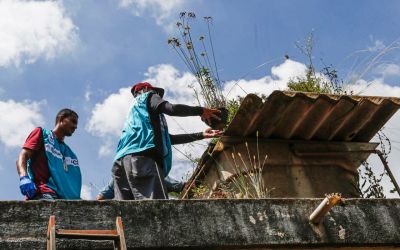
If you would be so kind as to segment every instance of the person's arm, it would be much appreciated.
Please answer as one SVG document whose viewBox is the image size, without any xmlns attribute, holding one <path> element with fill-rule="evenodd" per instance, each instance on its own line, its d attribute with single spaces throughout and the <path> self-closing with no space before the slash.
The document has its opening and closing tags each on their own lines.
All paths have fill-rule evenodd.
<svg viewBox="0 0 400 250">
<path fill-rule="evenodd" d="M 33 181 L 28 177 L 27 165 L 28 160 L 33 158 L 36 151 L 38 151 L 42 146 L 41 128 L 35 128 L 29 135 L 25 142 L 16 162 L 17 171 L 20 178 L 20 189 L 21 193 L 29 198 L 34 198 L 37 189 Z"/>
<path fill-rule="evenodd" d="M 185 182 L 175 180 L 175 179 L 169 176 L 166 176 L 164 180 L 167 188 L 167 192 L 173 192 L 180 193 L 182 191 L 185 184 Z"/>
<path fill-rule="evenodd" d="M 183 104 L 172 104 L 166 101 L 159 106 L 159 112 L 162 113 L 172 116 L 179 116 L 183 117 L 188 116 L 201 116 L 203 112 L 203 107 L 185 105 Z"/>
<path fill-rule="evenodd" d="M 24 148 L 23 148 L 20 153 L 18 158 L 17 163 L 16 161 L 18 175 L 21 177 L 24 176 L 28 176 L 27 169 L 27 163 L 28 159 L 32 158 L 34 151 L 30 149 Z"/>
<path fill-rule="evenodd" d="M 151 95 L 149 99 L 149 106 L 151 111 L 158 114 L 163 113 L 172 116 L 200 116 L 204 112 L 203 111 L 202 107 L 192 106 L 181 104 L 172 104 L 165 100 L 160 97 L 159 95 L 155 94 L 151 94 Z"/>
<path fill-rule="evenodd" d="M 181 134 L 174 135 L 170 134 L 171 143 L 172 145 L 188 143 L 199 140 L 204 139 L 203 132 L 198 132 L 200 133 Z"/>
<path fill-rule="evenodd" d="M 222 131 L 218 130 L 214 130 L 210 128 L 208 128 L 203 132 L 187 134 L 183 134 L 173 135 L 170 134 L 171 144 L 175 145 L 176 144 L 180 144 L 189 143 L 194 141 L 203 139 L 210 138 L 220 137 L 222 133 Z"/>
<path fill-rule="evenodd" d="M 17 167 L 17 171 L 20 178 L 20 190 L 22 194 L 27 196 L 28 198 L 32 198 L 35 196 L 37 188 L 36 187 L 32 180 L 29 178 L 27 170 L 27 161 L 33 156 L 34 152 L 34 151 L 29 149 L 23 148 L 20 153 L 18 159 L 16 163 Z"/>
<path fill-rule="evenodd" d="M 96 200 L 102 200 L 113 199 L 114 197 L 114 182 L 113 178 L 109 181 L 108 185 L 104 187 L 96 197 Z"/>
<path fill-rule="evenodd" d="M 172 116 L 179 116 L 183 117 L 188 116 L 200 116 L 204 120 L 210 120 L 211 118 L 220 119 L 218 115 L 219 115 L 221 111 L 217 109 L 211 109 L 198 106 L 191 106 L 183 104 L 172 104 L 167 101 L 162 99 L 158 94 L 152 94 L 149 99 L 149 104 L 150 110 L 154 113 L 159 113 L 157 114 L 163 113 Z"/>
</svg>

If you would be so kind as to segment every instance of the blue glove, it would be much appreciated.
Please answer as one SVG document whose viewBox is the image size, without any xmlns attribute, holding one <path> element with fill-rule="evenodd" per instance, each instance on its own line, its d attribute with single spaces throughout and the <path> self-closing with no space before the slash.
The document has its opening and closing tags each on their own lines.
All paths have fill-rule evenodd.
<svg viewBox="0 0 400 250">
<path fill-rule="evenodd" d="M 28 176 L 23 176 L 21 177 L 20 178 L 20 190 L 22 194 L 27 196 L 28 198 L 32 198 L 35 196 L 36 190 L 37 189 L 35 185 L 32 181 Z"/>
</svg>

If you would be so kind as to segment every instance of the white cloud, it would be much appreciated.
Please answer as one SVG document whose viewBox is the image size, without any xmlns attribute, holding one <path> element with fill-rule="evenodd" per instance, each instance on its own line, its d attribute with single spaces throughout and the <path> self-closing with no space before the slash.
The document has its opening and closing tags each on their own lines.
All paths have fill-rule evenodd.
<svg viewBox="0 0 400 250">
<path fill-rule="evenodd" d="M 383 64 L 385 65 L 380 65 L 377 70 L 381 73 L 383 77 L 392 76 L 400 76 L 400 66 L 396 64 Z"/>
<path fill-rule="evenodd" d="M 368 51 L 370 52 L 374 52 L 379 51 L 385 48 L 386 47 L 384 43 L 382 43 L 384 42 L 380 40 L 376 40 L 375 39 L 374 44 L 375 45 L 368 47 Z"/>
<path fill-rule="evenodd" d="M 62 3 L 58 1 L 34 1 L 12 0 L 0 0 L 0 67 L 6 67 L 12 65 L 18 66 L 22 63 L 29 64 L 33 63 L 40 58 L 50 59 L 54 58 L 57 54 L 71 50 L 77 42 L 77 29 L 70 18 L 66 16 Z"/>
<path fill-rule="evenodd" d="M 159 26 L 164 26 L 167 30 L 171 29 L 170 24 L 171 26 L 171 21 L 177 18 L 177 14 L 181 11 L 185 1 L 181 0 L 124 0 L 120 0 L 120 6 L 124 8 L 130 9 L 135 16 L 149 16 L 154 19 Z"/>
<path fill-rule="evenodd" d="M 16 102 L 13 100 L 6 101 L 0 101 L 0 141 L 7 147 L 21 147 L 27 136 L 32 129 L 44 123 L 43 117 L 40 113 L 40 107 L 46 102 L 31 102 L 33 101 Z"/>
<path fill-rule="evenodd" d="M 251 93 L 264 94 L 268 95 L 274 90 L 278 89 L 282 89 L 286 87 L 286 84 L 281 81 L 277 80 L 273 80 L 270 76 L 267 76 L 262 78 L 253 80 L 245 80 L 241 79 L 236 81 L 229 81 L 225 83 L 225 87 L 223 92 L 225 96 L 229 99 L 230 98 L 234 98 L 238 96 L 244 96 L 247 94 Z"/>
<path fill-rule="evenodd" d="M 306 72 L 306 65 L 292 60 L 285 60 L 282 64 L 272 67 L 271 70 L 272 76 L 266 76 L 260 79 L 246 80 L 240 79 L 236 81 L 229 81 L 225 83 L 224 92 L 225 96 L 229 98 L 233 98 L 237 96 L 244 96 L 248 93 L 253 93 L 269 95 L 272 91 L 277 90 L 283 90 L 287 88 L 287 83 L 290 79 L 294 79 L 297 77 L 304 77 Z"/>
<path fill-rule="evenodd" d="M 352 90 L 353 90 L 354 94 L 357 94 L 373 96 L 383 96 L 400 97 L 400 87 L 394 86 L 389 85 L 384 83 L 383 79 L 379 78 L 372 80 L 368 82 L 364 80 L 359 80 L 356 84 L 347 86 Z"/>
<path fill-rule="evenodd" d="M 91 100 L 92 92 L 90 84 L 89 83 L 86 87 L 86 89 L 84 95 L 85 101 L 88 102 Z"/>
<path fill-rule="evenodd" d="M 285 62 L 277 66 L 272 66 L 271 71 L 272 75 L 276 77 L 280 80 L 287 82 L 291 79 L 298 77 L 304 77 L 306 73 L 307 68 L 305 64 L 288 59 L 289 60 L 285 60 Z"/>
<path fill-rule="evenodd" d="M 100 157 L 104 157 L 112 155 L 115 151 L 115 147 L 116 147 L 115 143 L 112 141 L 116 139 L 115 137 L 108 136 L 104 139 L 104 143 L 100 146 L 98 153 L 98 154 Z"/>
<path fill-rule="evenodd" d="M 171 102 L 198 105 L 198 103 L 195 99 L 193 90 L 188 86 L 197 86 L 195 77 L 191 74 L 186 72 L 182 74 L 175 68 L 171 65 L 165 64 L 160 64 L 160 65 L 149 67 L 147 72 L 144 75 L 148 78 L 144 79 L 154 85 L 165 89 L 165 97 L 167 100 L 171 100 Z"/>
<path fill-rule="evenodd" d="M 131 98 L 130 88 L 121 88 L 118 93 L 112 94 L 108 97 L 101 103 L 96 104 L 94 108 L 87 124 L 85 128 L 89 132 L 94 135 L 102 137 L 107 136 L 119 136 L 121 132 L 124 122 L 128 112 L 131 105 L 132 97 Z"/>
<path fill-rule="evenodd" d="M 83 183 L 81 190 L 81 199 L 86 200 L 92 200 L 93 198 L 92 193 L 92 189 L 91 187 L 84 184 Z"/>
</svg>

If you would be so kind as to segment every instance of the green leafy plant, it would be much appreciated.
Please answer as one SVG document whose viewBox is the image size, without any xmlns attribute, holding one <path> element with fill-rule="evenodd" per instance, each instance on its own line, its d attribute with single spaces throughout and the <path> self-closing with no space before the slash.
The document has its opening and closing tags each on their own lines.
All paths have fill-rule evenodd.
<svg viewBox="0 0 400 250">
<path fill-rule="evenodd" d="M 210 189 L 205 185 L 200 184 L 195 186 L 194 186 L 191 191 L 192 193 L 192 198 L 195 199 L 203 198 L 209 193 Z"/>
<path fill-rule="evenodd" d="M 311 67 L 307 68 L 306 76 L 304 77 L 298 77 L 294 79 L 289 80 L 288 84 L 288 88 L 293 91 L 312 92 L 321 93 L 325 93 L 330 94 L 331 90 L 329 86 L 321 77 L 315 76 Z"/>
<path fill-rule="evenodd" d="M 314 36 L 312 31 L 307 38 L 302 42 L 296 42 L 296 46 L 302 54 L 306 56 L 308 61 L 306 73 L 305 77 L 297 77 L 294 79 L 290 79 L 288 83 L 288 89 L 294 91 L 310 92 L 330 94 L 343 94 L 344 92 L 343 82 L 338 79 L 338 71 L 331 66 L 325 66 L 322 70 L 322 74 L 318 74 L 315 69 L 313 61 Z"/>
<path fill-rule="evenodd" d="M 233 119 L 237 112 L 244 98 L 239 96 L 237 98 L 233 99 L 227 101 L 227 106 L 226 106 L 228 110 L 228 120 L 227 124 L 231 124 L 230 123 Z"/>
<path fill-rule="evenodd" d="M 204 35 L 197 36 L 197 41 L 191 29 L 191 23 L 196 17 L 195 13 L 191 12 L 180 12 L 180 20 L 176 25 L 180 38 L 173 37 L 167 40 L 168 42 L 185 64 L 189 70 L 196 78 L 199 84 L 200 93 L 194 86 L 190 86 L 194 90 L 195 96 L 200 105 L 211 108 L 225 107 L 226 103 L 225 99 L 222 93 L 222 83 L 220 80 L 211 34 L 210 25 L 212 21 L 212 17 L 204 17 L 204 21 L 207 23 L 208 38 Z M 208 53 L 210 49 L 212 53 Z"/>
</svg>

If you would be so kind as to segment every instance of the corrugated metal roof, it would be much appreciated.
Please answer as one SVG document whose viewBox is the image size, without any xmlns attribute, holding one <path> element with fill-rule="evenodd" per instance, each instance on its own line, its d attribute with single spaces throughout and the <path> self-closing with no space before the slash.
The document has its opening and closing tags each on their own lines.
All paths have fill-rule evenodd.
<svg viewBox="0 0 400 250">
<path fill-rule="evenodd" d="M 340 95 L 301 92 L 275 91 L 264 102 L 261 98 L 254 94 L 247 95 L 242 102 L 235 116 L 216 146 L 210 146 L 203 155 L 197 168 L 188 183 L 191 183 L 206 176 L 210 166 L 214 164 L 216 156 L 224 150 L 223 142 L 230 139 L 242 141 L 239 138 L 255 137 L 258 130 L 258 138 L 277 140 L 289 140 L 293 142 L 310 141 L 339 142 L 346 143 L 353 142 L 365 143 L 370 141 L 373 137 L 397 111 L 400 107 L 400 98 L 368 96 Z M 185 187 L 182 198 L 186 197 L 192 185 Z"/>
<path fill-rule="evenodd" d="M 301 140 L 356 142 L 368 142 L 375 135 L 400 107 L 400 98 L 367 96 L 342 95 L 281 91 L 274 91 L 264 103 L 261 98 L 253 94 L 247 95 L 240 106 L 236 115 L 225 132 L 225 136 L 255 136 L 258 130 L 260 138 L 278 139 Z"/>
</svg>

